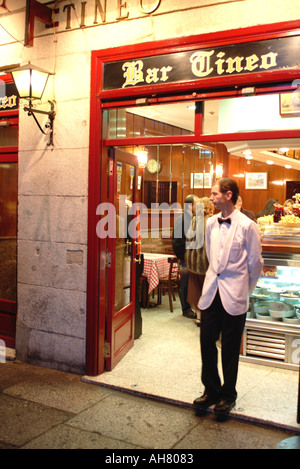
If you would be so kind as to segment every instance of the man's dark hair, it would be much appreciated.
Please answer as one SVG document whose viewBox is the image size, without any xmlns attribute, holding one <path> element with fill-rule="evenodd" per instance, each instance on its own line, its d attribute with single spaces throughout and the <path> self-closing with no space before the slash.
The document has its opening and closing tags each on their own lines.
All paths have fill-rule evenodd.
<svg viewBox="0 0 300 469">
<path fill-rule="evenodd" d="M 228 178 L 224 178 L 219 180 L 218 181 L 221 194 L 222 193 L 226 193 L 227 191 L 231 191 L 232 193 L 232 199 L 231 199 L 234 205 L 236 204 L 238 196 L 239 196 L 239 188 L 237 183 L 234 179 Z"/>
</svg>

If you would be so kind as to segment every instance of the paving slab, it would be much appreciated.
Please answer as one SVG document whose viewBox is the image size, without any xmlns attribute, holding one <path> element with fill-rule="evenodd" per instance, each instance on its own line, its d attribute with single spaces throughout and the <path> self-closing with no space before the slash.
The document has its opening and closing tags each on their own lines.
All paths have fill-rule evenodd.
<svg viewBox="0 0 300 469">
<path fill-rule="evenodd" d="M 63 424 L 52 429 L 23 446 L 21 449 L 111 449 L 115 450 L 130 449 L 134 450 L 139 448 L 126 442 L 104 436 L 97 433 L 85 431 Z"/>
<path fill-rule="evenodd" d="M 27 378 L 22 382 L 6 388 L 3 392 L 4 394 L 42 404 L 68 412 L 79 413 L 105 398 L 111 392 L 107 389 L 90 385 L 83 387 L 77 375 L 61 374 L 55 374 L 51 373 L 47 376 L 41 376 L 39 380 L 34 377 Z"/>
<path fill-rule="evenodd" d="M 34 438 L 44 433 L 54 427 L 70 419 L 74 414 L 62 411 L 28 401 L 14 398 L 9 396 L 1 395 L 0 404 L 0 413 L 1 417 L 0 424 L 0 442 L 5 445 L 11 445 L 19 447 L 25 444 Z"/>
<path fill-rule="evenodd" d="M 196 447 L 203 449 L 242 449 L 246 450 L 255 449 L 275 449 L 280 442 L 282 435 L 273 429 L 256 426 L 251 427 L 250 425 L 241 426 L 240 422 L 230 418 L 225 422 L 216 422 L 212 414 L 204 417 L 206 421 L 204 425 L 200 423 L 194 428 L 179 442 L 175 445 L 174 449 L 192 449 Z"/>
<path fill-rule="evenodd" d="M 164 405 L 154 401 L 149 401 L 134 396 L 112 395 L 106 398 L 86 411 L 69 420 L 68 424 L 84 430 L 98 432 L 111 438 L 117 438 L 123 441 L 146 448 L 170 448 L 189 431 L 196 426 L 199 422 L 192 412 L 173 406 Z"/>
</svg>

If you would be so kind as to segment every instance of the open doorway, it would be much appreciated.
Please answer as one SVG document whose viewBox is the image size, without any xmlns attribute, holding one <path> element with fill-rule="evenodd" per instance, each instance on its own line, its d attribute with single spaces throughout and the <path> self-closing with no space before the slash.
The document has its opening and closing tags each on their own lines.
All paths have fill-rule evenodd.
<svg viewBox="0 0 300 469">
<path fill-rule="evenodd" d="M 147 248 L 154 252 L 163 249 L 170 253 L 170 238 L 176 214 L 176 210 L 170 210 L 176 204 L 182 209 L 185 196 L 191 193 L 201 196 L 209 196 L 213 183 L 221 176 L 237 178 L 244 207 L 256 215 L 262 210 L 269 199 L 274 199 L 282 204 L 286 199 L 286 181 L 299 180 L 299 156 L 300 140 L 294 137 L 295 131 L 288 131 L 288 140 L 285 130 L 299 126 L 299 116 L 288 117 L 291 123 L 286 122 L 285 109 L 281 106 L 281 94 L 274 92 L 266 95 L 251 96 L 193 101 L 187 98 L 167 103 L 144 105 L 140 106 L 133 103 L 120 102 L 115 108 L 110 102 L 102 111 L 102 145 L 98 181 L 102 200 L 106 201 L 110 190 L 105 182 L 110 170 L 108 147 L 115 147 L 132 155 L 132 161 L 137 160 L 137 153 L 141 151 L 148 154 L 146 165 L 137 169 L 137 192 L 136 201 L 141 203 L 146 209 L 148 218 L 155 219 L 158 235 L 143 242 L 143 249 Z M 93 313 L 102 321 L 103 311 L 107 311 L 107 283 L 109 276 L 107 268 L 100 263 L 100 287 L 105 296 L 99 296 L 100 303 L 93 302 L 98 310 L 93 309 Z M 170 213 L 169 236 L 160 228 L 162 215 L 159 207 L 166 203 Z M 101 355 L 101 345 L 99 341 L 97 370 L 95 374 L 105 371 L 105 361 Z M 102 255 L 101 241 L 98 245 L 100 260 Z M 260 119 L 252 118 L 253 108 Z M 103 329 L 98 327 L 99 333 L 103 339 Z M 275 112 L 276 120 L 269 119 Z M 90 211 L 94 208 L 91 202 Z M 275 111 L 275 103 L 277 107 L 277 115 Z"/>
<path fill-rule="evenodd" d="M 290 126 L 298 127 L 300 118 L 296 115 L 290 124 L 285 120 L 284 109 L 280 107 L 281 95 L 277 93 L 265 96 L 256 96 L 211 100 L 200 102 L 186 101 L 167 104 L 116 108 L 103 111 L 104 131 L 107 141 L 121 142 L 114 150 L 128 155 L 128 167 L 136 165 L 134 176 L 135 193 L 134 201 L 141 204 L 140 214 L 141 218 L 142 253 L 172 254 L 171 238 L 174 222 L 182 210 L 186 196 L 192 194 L 202 197 L 209 197 L 212 186 L 217 179 L 224 176 L 232 177 L 238 181 L 244 209 L 250 210 L 256 216 L 262 210 L 269 199 L 273 199 L 282 205 L 287 197 L 288 182 L 300 179 L 300 139 L 260 139 L 261 131 L 266 135 L 266 130 L 273 132 Z M 204 136 L 220 134 L 220 140 L 197 143 L 187 142 L 194 133 L 199 112 L 203 115 L 202 130 Z M 106 267 L 108 286 L 115 286 L 120 273 L 117 269 L 112 277 L 111 263 Z M 114 164 L 116 177 L 120 177 L 123 171 L 118 171 L 118 161 L 108 158 L 108 175 Z M 252 138 L 239 140 L 235 137 L 239 132 L 251 132 Z M 114 189 L 107 188 L 107 193 L 119 196 L 118 178 Z M 138 165 L 138 156 L 141 151 L 147 158 L 143 165 Z M 147 143 L 158 136 L 163 139 L 164 143 Z M 106 293 L 107 299 L 106 308 L 111 299 L 107 288 Z M 127 182 L 134 181 L 129 169 Z M 129 335 L 132 341 L 133 333 L 128 329 Z M 179 137 L 185 143 L 175 142 Z M 110 201 L 116 208 L 116 199 Z M 257 133 L 258 139 L 253 138 L 253 132 Z M 229 140 L 234 132 L 235 140 Z M 112 369 L 112 365 L 107 365 L 105 369 Z M 113 252 L 108 249 L 108 258 Z M 146 136 L 147 144 L 143 143 Z M 165 216 L 167 212 L 167 226 Z"/>
<path fill-rule="evenodd" d="M 226 168 L 227 174 L 238 181 L 242 196 L 244 208 L 253 211 L 256 216 L 264 206 L 262 195 L 267 199 L 274 198 L 283 204 L 285 199 L 288 177 L 299 178 L 299 171 L 285 162 L 292 157 L 282 154 L 274 153 L 277 163 L 263 160 L 271 157 L 271 151 L 264 151 L 264 144 L 274 148 L 277 142 L 273 141 L 249 141 L 245 142 L 235 142 L 213 143 L 209 146 L 185 144 L 144 145 L 143 149 L 147 154 L 147 162 L 155 161 L 157 166 L 153 169 L 152 164 L 141 168 L 136 167 L 137 182 L 136 180 L 134 201 L 140 202 L 141 240 L 141 254 L 160 254 L 166 257 L 173 254 L 171 240 L 174 221 L 178 215 L 182 213 L 182 205 L 186 196 L 191 193 L 196 195 L 209 197 L 213 181 L 223 174 L 216 174 L 217 168 Z M 142 320 L 143 324 L 142 337 L 142 343 L 147 336 L 145 317 L 160 315 L 162 311 L 166 313 L 170 312 L 168 303 L 164 302 L 150 311 L 146 309 L 142 310 Z M 246 177 L 250 174 L 265 174 L 267 187 L 247 187 Z M 137 157 L 136 152 L 139 145 L 118 147 L 114 151 L 127 155 L 129 164 L 137 163 Z M 110 277 L 109 284 L 116 287 L 120 279 L 120 269 L 116 269 L 114 278 Z M 174 193 L 172 187 L 176 183 L 176 204 L 174 204 Z M 147 187 L 149 183 L 155 187 L 151 193 Z M 163 184 L 167 184 L 167 190 L 161 190 Z M 180 309 L 179 297 L 175 306 Z M 290 146 L 296 146 L 297 142 L 289 142 Z M 293 163 L 296 168 L 299 163 L 296 159 Z M 154 198 L 149 202 L 149 192 Z M 116 188 L 115 195 L 122 189 L 120 185 L 120 189 Z M 127 182 L 130 183 L 130 168 Z M 153 298 L 152 304 L 157 303 L 157 299 Z M 131 345 L 134 349 L 136 344 L 132 342 Z M 119 177 L 125 172 L 119 172 Z M 285 153 L 292 151 L 286 149 Z M 136 283 L 135 288 L 140 288 Z M 293 154 L 298 150 L 292 150 Z M 109 266 L 108 272 L 112 272 Z M 110 365 L 107 369 L 113 369 Z M 157 292 L 153 291 L 155 297 Z M 131 330 L 131 340 L 133 335 Z"/>
</svg>

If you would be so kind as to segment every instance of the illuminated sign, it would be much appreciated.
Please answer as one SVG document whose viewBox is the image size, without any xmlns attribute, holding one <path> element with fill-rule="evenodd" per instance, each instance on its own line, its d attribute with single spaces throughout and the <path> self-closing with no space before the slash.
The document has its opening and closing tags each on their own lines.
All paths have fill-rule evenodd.
<svg viewBox="0 0 300 469">
<path fill-rule="evenodd" d="M 19 99 L 17 91 L 15 86 L 14 83 L 6 83 L 2 80 L 0 78 L 0 111 L 5 110 L 11 110 L 18 109 L 19 103 Z"/>
<path fill-rule="evenodd" d="M 300 68 L 299 60 L 300 36 L 296 36 L 249 43 L 244 43 L 219 47 L 167 54 L 158 56 L 142 57 L 131 60 L 111 62 L 104 64 L 103 90 L 109 90 L 132 87 L 201 80 L 205 78 L 220 77 L 269 71 Z"/>
</svg>

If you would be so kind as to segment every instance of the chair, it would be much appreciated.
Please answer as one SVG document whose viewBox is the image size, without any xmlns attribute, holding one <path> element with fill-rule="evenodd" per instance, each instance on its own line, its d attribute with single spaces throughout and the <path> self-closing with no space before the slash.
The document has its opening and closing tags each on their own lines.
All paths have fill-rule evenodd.
<svg viewBox="0 0 300 469">
<path fill-rule="evenodd" d="M 159 280 L 158 303 L 161 304 L 161 294 L 167 291 L 169 296 L 170 311 L 173 312 L 173 302 L 172 300 L 176 301 L 175 291 L 179 291 L 179 260 L 175 257 L 169 257 L 168 260 L 170 267 L 168 276 Z"/>
<path fill-rule="evenodd" d="M 148 293 L 149 285 L 146 277 L 145 276 L 141 276 L 140 280 L 139 289 L 140 305 L 142 308 L 146 308 L 148 309 L 153 306 L 156 306 L 161 303 L 159 303 L 159 289 L 155 288 L 150 294 Z M 151 297 L 153 300 L 155 295 L 156 291 L 158 295 L 157 298 L 157 303 L 153 302 L 151 302 Z"/>
</svg>

